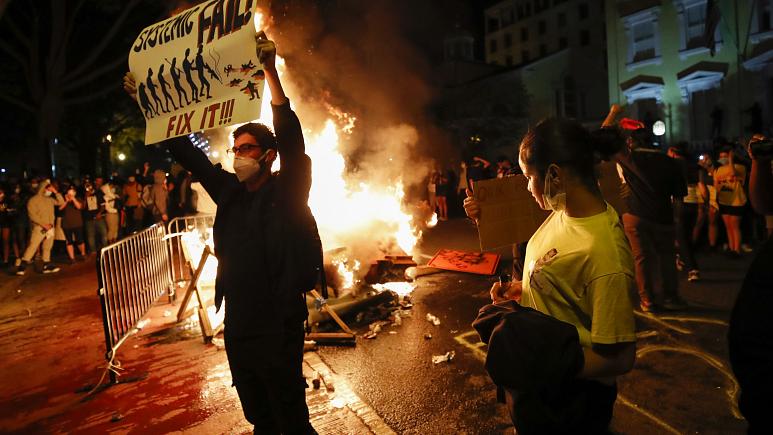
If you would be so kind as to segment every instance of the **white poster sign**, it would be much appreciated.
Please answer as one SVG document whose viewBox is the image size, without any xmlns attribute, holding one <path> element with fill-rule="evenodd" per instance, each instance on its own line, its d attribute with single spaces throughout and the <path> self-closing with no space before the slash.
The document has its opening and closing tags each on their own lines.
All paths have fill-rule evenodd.
<svg viewBox="0 0 773 435">
<path fill-rule="evenodd" d="M 255 12 L 252 0 L 210 0 L 195 6 L 173 17 L 145 28 L 136 39 L 129 53 L 129 67 L 137 82 L 137 101 L 146 120 L 145 144 L 149 144 L 198 131 L 252 121 L 259 118 L 265 76 L 255 51 L 256 30 L 253 23 Z"/>
</svg>

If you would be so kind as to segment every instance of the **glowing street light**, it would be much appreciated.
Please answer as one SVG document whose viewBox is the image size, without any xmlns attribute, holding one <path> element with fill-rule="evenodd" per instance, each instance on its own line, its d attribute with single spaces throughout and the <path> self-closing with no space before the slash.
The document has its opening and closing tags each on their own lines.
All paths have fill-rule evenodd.
<svg viewBox="0 0 773 435">
<path fill-rule="evenodd" d="M 105 137 L 105 139 L 107 142 L 111 142 L 112 140 L 112 138 L 111 134 L 107 134 Z"/>
<path fill-rule="evenodd" d="M 662 136 L 665 134 L 666 128 L 665 124 L 663 121 L 659 120 L 653 124 L 652 130 L 654 135 L 658 136 Z"/>
<path fill-rule="evenodd" d="M 126 159 L 126 155 L 123 153 L 119 153 L 118 156 L 117 156 L 120 161 L 124 161 Z"/>
</svg>

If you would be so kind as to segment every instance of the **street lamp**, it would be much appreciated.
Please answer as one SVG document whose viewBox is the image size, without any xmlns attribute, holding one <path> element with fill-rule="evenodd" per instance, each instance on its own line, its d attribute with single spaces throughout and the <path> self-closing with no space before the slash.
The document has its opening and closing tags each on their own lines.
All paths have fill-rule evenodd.
<svg viewBox="0 0 773 435">
<path fill-rule="evenodd" d="M 107 134 L 105 137 L 105 139 L 107 142 L 111 142 L 112 140 L 112 138 L 111 134 Z"/>
<path fill-rule="evenodd" d="M 120 161 L 124 161 L 126 159 L 126 155 L 123 153 L 119 153 L 118 156 L 117 156 Z"/>
<path fill-rule="evenodd" d="M 665 134 L 666 128 L 665 124 L 663 121 L 659 120 L 653 124 L 652 130 L 654 135 L 658 136 L 662 136 Z"/>
</svg>

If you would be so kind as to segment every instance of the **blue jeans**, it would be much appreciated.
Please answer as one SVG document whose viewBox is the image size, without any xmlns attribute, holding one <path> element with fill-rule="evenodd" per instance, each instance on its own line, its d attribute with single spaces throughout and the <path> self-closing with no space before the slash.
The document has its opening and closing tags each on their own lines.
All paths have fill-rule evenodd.
<svg viewBox="0 0 773 435">
<path fill-rule="evenodd" d="M 90 252 L 95 253 L 99 247 L 99 249 L 107 245 L 107 227 L 104 219 L 85 219 L 84 226 L 87 244 Z"/>
</svg>

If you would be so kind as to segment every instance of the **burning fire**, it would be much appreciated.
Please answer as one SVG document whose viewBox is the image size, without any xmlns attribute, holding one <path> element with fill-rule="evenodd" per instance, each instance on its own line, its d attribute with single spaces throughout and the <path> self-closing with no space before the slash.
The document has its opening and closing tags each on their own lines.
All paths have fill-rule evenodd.
<svg viewBox="0 0 773 435">
<path fill-rule="evenodd" d="M 352 250 L 346 256 L 333 258 L 333 263 L 342 279 L 343 290 L 353 288 L 367 271 L 361 268 L 362 263 L 367 264 L 378 256 L 386 254 L 412 254 L 422 232 L 420 226 L 432 227 L 437 223 L 437 217 L 434 213 L 429 221 L 417 223 L 404 202 L 404 187 L 402 178 L 393 179 L 390 184 L 377 185 L 372 182 L 357 180 L 347 170 L 346 161 L 340 149 L 342 135 L 350 135 L 356 126 L 357 118 L 327 103 L 323 103 L 326 113 L 318 114 L 327 119 L 320 131 L 305 131 L 306 151 L 312 161 L 312 186 L 310 194 L 309 205 L 317 221 L 324 248 L 328 250 L 344 247 Z M 261 117 L 256 121 L 273 126 L 270 89 L 265 85 L 262 98 Z M 284 60 L 277 56 L 277 69 L 289 94 L 293 94 L 292 77 L 288 80 Z M 254 21 L 257 31 L 264 29 L 264 15 L 257 12 Z M 233 161 L 229 157 L 222 161 L 224 167 L 231 169 Z M 233 126 L 228 132 L 229 145 L 233 146 L 233 139 L 230 134 L 237 126 Z M 273 172 L 279 170 L 281 163 L 278 158 L 272 167 Z"/>
</svg>

